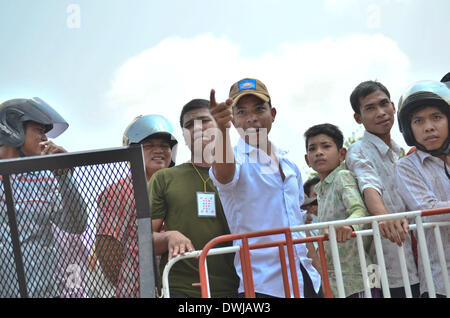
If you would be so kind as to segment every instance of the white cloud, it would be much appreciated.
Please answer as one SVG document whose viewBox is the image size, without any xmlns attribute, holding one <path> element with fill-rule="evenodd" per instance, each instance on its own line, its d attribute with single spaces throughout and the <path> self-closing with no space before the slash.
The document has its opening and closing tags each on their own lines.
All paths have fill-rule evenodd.
<svg viewBox="0 0 450 318">
<path fill-rule="evenodd" d="M 209 98 L 210 88 L 216 88 L 218 100 L 226 100 L 230 85 L 244 77 L 255 77 L 266 83 L 278 114 L 269 138 L 282 148 L 289 149 L 302 171 L 307 171 L 303 158 L 305 151 L 303 139 L 303 132 L 312 125 L 327 122 L 339 125 L 347 138 L 355 131 L 361 132 L 354 120 L 349 100 L 349 96 L 354 87 L 362 81 L 372 79 L 377 79 L 386 85 L 391 92 L 393 101 L 397 101 L 402 89 L 409 83 L 409 59 L 392 40 L 383 35 L 355 35 L 340 39 L 325 39 L 320 41 L 297 43 L 286 43 L 263 55 L 250 58 L 241 56 L 239 47 L 227 39 L 214 37 L 213 35 L 203 35 L 188 39 L 175 37 L 167 39 L 127 61 L 117 70 L 104 104 L 104 110 L 116 124 L 115 132 L 117 140 L 121 140 L 121 132 L 117 133 L 117 127 L 125 127 L 136 115 L 156 113 L 166 116 L 176 125 L 178 139 L 183 144 L 178 121 L 182 106 L 193 98 Z M 178 163 L 189 159 L 189 150 L 184 146 L 179 148 Z M 403 144 L 403 140 L 398 131 L 398 127 L 394 125 L 393 132 L 394 139 Z"/>
</svg>

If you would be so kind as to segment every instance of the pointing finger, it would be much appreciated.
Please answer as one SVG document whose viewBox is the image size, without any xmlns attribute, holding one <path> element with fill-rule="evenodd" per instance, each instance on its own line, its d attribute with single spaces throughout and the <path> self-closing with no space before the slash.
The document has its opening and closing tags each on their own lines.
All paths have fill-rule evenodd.
<svg viewBox="0 0 450 318">
<path fill-rule="evenodd" d="M 215 97 L 215 90 L 213 89 L 211 89 L 210 96 L 210 107 L 212 108 L 216 106 L 217 105 Z"/>
</svg>

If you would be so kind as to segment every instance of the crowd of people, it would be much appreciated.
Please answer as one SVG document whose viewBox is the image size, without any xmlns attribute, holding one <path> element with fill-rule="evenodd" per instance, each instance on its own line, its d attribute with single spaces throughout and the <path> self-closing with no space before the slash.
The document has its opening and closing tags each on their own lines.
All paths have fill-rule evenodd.
<svg viewBox="0 0 450 318">
<path fill-rule="evenodd" d="M 348 113 L 365 129 L 363 137 L 345 149 L 343 135 L 336 124 L 326 123 L 305 128 L 306 162 L 318 175 L 304 183 L 299 169 L 288 153 L 269 140 L 269 134 L 278 113 L 267 88 L 259 79 L 245 78 L 231 85 L 228 100 L 217 102 L 212 89 L 208 99 L 193 99 L 181 108 L 179 123 L 183 131 L 184 140 L 191 153 L 191 161 L 175 165 L 177 144 L 172 123 L 160 115 L 137 116 L 124 132 L 123 145 L 142 144 L 153 230 L 152 237 L 161 273 L 169 260 L 181 254 L 202 249 L 211 239 L 225 234 L 249 232 L 312 223 L 350 219 L 450 206 L 450 142 L 449 129 L 450 107 L 450 72 L 440 81 L 418 81 L 404 93 L 396 107 L 387 88 L 378 81 L 363 81 L 351 92 Z M 136 212 L 129 200 L 134 197 L 130 175 L 104 188 L 97 200 L 97 220 L 95 238 L 95 253 L 105 278 L 115 288 L 115 297 L 139 297 L 139 265 Z M 26 203 L 16 202 L 17 215 L 24 253 L 33 253 L 24 263 L 26 279 L 43 276 L 48 279 L 28 286 L 30 295 L 37 297 L 54 297 L 62 295 L 57 289 L 52 266 L 36 267 L 41 259 L 55 259 L 52 226 L 69 233 L 81 233 L 86 230 L 87 210 L 81 197 L 75 200 L 78 204 L 69 204 L 64 200 L 47 199 L 45 191 L 39 190 L 39 196 Z M 65 149 L 46 138 L 55 138 L 67 129 L 68 124 L 56 111 L 39 98 L 9 100 L 0 105 L 0 159 L 64 153 Z M 406 294 L 396 248 L 403 245 L 412 297 L 428 297 L 429 287 L 425 280 L 424 263 L 414 255 L 415 239 L 406 218 L 379 222 L 383 250 L 391 297 L 405 298 Z M 209 284 L 212 298 L 244 297 L 241 260 L 238 253 L 208 256 Z M 368 227 L 360 224 L 336 227 L 345 296 L 355 298 L 365 297 L 357 244 L 351 233 Z M 251 250 L 253 278 L 256 297 L 286 297 L 277 248 Z M 302 298 L 324 298 L 322 283 L 323 273 L 315 244 L 294 244 L 294 258 Z M 200 298 L 198 263 L 197 259 L 185 259 L 174 264 L 169 277 L 170 296 L 177 298 Z M 448 272 L 443 272 L 439 259 L 436 240 L 432 230 L 425 230 L 429 256 L 437 297 L 447 297 L 442 275 L 450 275 L 450 227 L 440 227 Z M 2 253 L 1 276 L 14 270 L 14 258 L 7 229 L 6 205 L 2 201 L 0 248 L 6 252 Z M 56 189 L 62 193 L 76 186 L 69 170 L 44 178 L 48 192 Z M 332 295 L 338 296 L 330 245 L 325 241 L 325 252 Z M 408 154 L 390 137 L 396 113 L 400 129 L 408 146 L 412 147 Z M 15 193 L 33 186 L 44 179 L 36 177 L 14 180 Z M 368 238 L 364 244 L 367 265 L 377 261 L 373 242 Z M 18 286 L 2 286 L 3 278 L 0 283 L 1 297 L 18 297 Z M 293 239 L 329 234 L 327 229 L 292 233 Z M 249 238 L 251 244 L 285 239 L 283 235 Z M 423 218 L 429 222 L 450 221 L 450 213 Z M 230 129 L 234 126 L 240 136 L 237 146 L 231 144 Z M 36 214 L 40 221 L 29 226 L 29 214 Z M 379 288 L 372 288 L 372 297 L 383 297 Z M 50 206 L 45 214 L 38 214 L 44 204 Z M 236 241 L 221 245 L 241 244 Z M 70 219 L 70 225 L 61 221 Z"/>
</svg>

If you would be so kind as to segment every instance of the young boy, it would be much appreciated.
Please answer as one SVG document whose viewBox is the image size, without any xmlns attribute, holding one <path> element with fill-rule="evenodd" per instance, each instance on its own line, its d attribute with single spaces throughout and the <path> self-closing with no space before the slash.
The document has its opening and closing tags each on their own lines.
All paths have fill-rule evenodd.
<svg viewBox="0 0 450 318">
<path fill-rule="evenodd" d="M 308 165 L 319 174 L 320 181 L 315 187 L 318 200 L 318 222 L 323 222 L 364 217 L 369 214 L 360 195 L 355 177 L 353 173 L 341 167 L 341 162 L 345 160 L 346 150 L 343 146 L 343 136 L 339 128 L 331 124 L 321 124 L 309 128 L 304 134 L 307 153 L 305 159 Z M 343 280 L 344 280 L 345 294 L 351 297 L 360 297 L 364 289 L 360 264 L 359 260 L 356 240 L 350 240 L 353 231 L 362 229 L 364 225 L 356 225 L 336 227 L 336 234 L 339 245 L 339 250 Z M 337 296 L 334 268 L 332 262 L 331 250 L 328 244 L 325 244 L 328 273 L 330 277 L 330 283 L 333 294 Z"/>
<path fill-rule="evenodd" d="M 400 98 L 398 118 L 400 129 L 407 144 L 416 147 L 417 151 L 400 160 L 396 168 L 396 184 L 408 210 L 420 210 L 444 207 L 450 207 L 450 142 L 449 129 L 450 107 L 450 89 L 443 83 L 435 81 L 423 81 L 415 84 Z M 440 265 L 435 236 L 432 229 L 425 229 L 425 233 L 434 284 L 437 297 L 446 297 L 443 277 L 450 275 L 450 227 L 446 227 L 440 227 L 441 236 L 447 265 L 447 270 L 443 273 Z M 426 283 L 420 248 L 419 248 L 419 267 L 420 289 L 422 297 L 428 297 L 429 287 Z M 450 213 L 422 218 L 424 222 L 450 221 Z"/>
<path fill-rule="evenodd" d="M 406 207 L 399 197 L 399 193 L 394 185 L 395 164 L 400 157 L 404 156 L 404 151 L 391 138 L 390 132 L 394 122 L 395 107 L 390 98 L 389 92 L 383 84 L 375 81 L 367 81 L 361 83 L 355 88 L 350 97 L 350 101 L 353 109 L 356 122 L 363 125 L 365 129 L 363 138 L 350 146 L 346 158 L 346 167 L 356 175 L 361 193 L 370 215 L 380 215 L 406 211 Z M 406 297 L 398 256 L 397 247 L 392 241 L 399 245 L 403 244 L 413 297 L 419 297 L 419 288 L 417 272 L 412 249 L 411 238 L 408 234 L 408 224 L 405 220 L 385 221 L 379 223 L 383 249 L 390 290 L 391 298 L 402 298 Z M 371 249 L 371 256 L 375 261 L 376 257 L 374 249 Z"/>
<path fill-rule="evenodd" d="M 215 92 L 211 90 L 211 110 L 225 141 L 216 138 L 216 155 L 222 150 L 223 158 L 217 157 L 210 172 L 210 176 L 217 188 L 231 232 L 239 233 L 285 227 L 303 224 L 303 215 L 300 206 L 303 201 L 302 179 L 298 168 L 287 155 L 267 139 L 276 115 L 276 109 L 272 106 L 270 96 L 265 85 L 257 79 L 244 79 L 232 85 L 229 99 L 219 105 L 215 100 Z M 251 256 L 254 286 L 258 297 L 285 297 L 279 254 L 276 248 L 251 250 Z M 320 287 L 320 275 L 313 266 L 311 257 L 316 254 L 312 244 L 307 247 L 303 244 L 295 244 L 294 250 L 301 297 L 316 297 Z M 230 140 L 229 131 L 232 123 L 242 136 L 234 152 Z M 249 244 L 286 239 L 283 234 L 269 237 L 256 237 L 249 240 Z M 238 254 L 235 260 L 236 271 L 241 279 L 239 291 L 243 293 L 242 272 Z M 305 235 L 300 232 L 293 232 L 292 238 L 301 238 Z"/>
</svg>

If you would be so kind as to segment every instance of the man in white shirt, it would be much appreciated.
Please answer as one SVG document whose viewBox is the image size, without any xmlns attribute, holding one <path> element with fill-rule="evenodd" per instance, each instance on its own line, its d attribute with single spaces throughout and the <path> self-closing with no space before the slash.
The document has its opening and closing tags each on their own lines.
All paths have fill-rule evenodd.
<svg viewBox="0 0 450 318">
<path fill-rule="evenodd" d="M 407 207 L 410 211 L 450 207 L 450 135 L 449 131 L 450 109 L 450 89 L 446 84 L 434 81 L 422 81 L 412 85 L 402 97 L 399 103 L 399 112 L 398 116 L 399 126 L 408 145 L 417 147 L 417 151 L 400 160 L 396 168 L 396 185 Z M 425 234 L 431 270 L 437 297 L 449 297 L 448 291 L 445 290 L 445 280 L 449 280 L 450 268 L 450 226 L 440 226 L 440 232 L 447 268 L 442 269 L 440 264 L 434 229 L 430 228 L 425 229 Z M 430 286 L 426 283 L 424 267 L 422 256 L 423 251 L 419 250 L 419 273 L 421 292 L 422 297 L 429 297 Z M 424 222 L 450 221 L 450 214 L 441 214 L 422 218 Z"/>
<path fill-rule="evenodd" d="M 390 132 L 395 120 L 395 107 L 385 86 L 378 82 L 372 81 L 367 81 L 359 84 L 352 93 L 350 99 L 356 122 L 365 126 L 363 138 L 350 146 L 346 156 L 346 165 L 348 169 L 354 172 L 358 180 L 358 184 L 369 212 L 373 215 L 380 215 L 398 212 L 405 212 L 406 208 L 394 184 L 395 170 L 395 164 L 400 157 L 404 156 L 404 152 L 391 137 Z M 413 297 L 419 297 L 419 281 L 412 248 L 411 238 L 408 234 L 408 224 L 406 220 L 396 220 L 394 221 L 380 222 L 380 231 L 383 236 L 382 241 L 383 250 L 390 289 L 391 297 L 396 298 L 402 298 L 406 297 L 398 256 L 397 247 L 393 242 L 403 245 Z M 376 260 L 375 250 L 372 248 L 370 255 Z"/>
<path fill-rule="evenodd" d="M 302 178 L 299 169 L 287 156 L 287 152 L 277 149 L 267 138 L 276 114 L 276 109 L 271 105 L 269 94 L 264 84 L 255 79 L 244 79 L 232 85 L 229 97 L 224 103 L 216 103 L 214 90 L 211 91 L 211 111 L 225 140 L 215 139 L 215 152 L 223 155 L 215 161 L 210 171 L 210 176 L 219 192 L 231 233 L 239 233 L 293 226 L 304 223 L 304 211 L 300 210 L 300 206 L 303 201 Z M 285 297 L 279 256 L 277 248 L 266 248 L 251 251 L 251 259 L 256 297 Z M 321 282 L 320 275 L 313 265 L 311 256 L 318 260 L 312 245 L 296 244 L 294 250 L 301 297 L 318 297 Z M 237 148 L 232 149 L 228 129 L 233 124 L 241 135 Z M 286 239 L 283 235 L 275 235 L 268 237 L 257 237 L 249 240 L 250 244 Z M 239 291 L 243 293 L 242 272 L 239 255 L 236 255 L 235 262 L 236 269 L 241 279 Z M 291 233 L 294 239 L 305 237 L 304 232 Z M 241 243 L 234 241 L 235 246 Z"/>
</svg>

